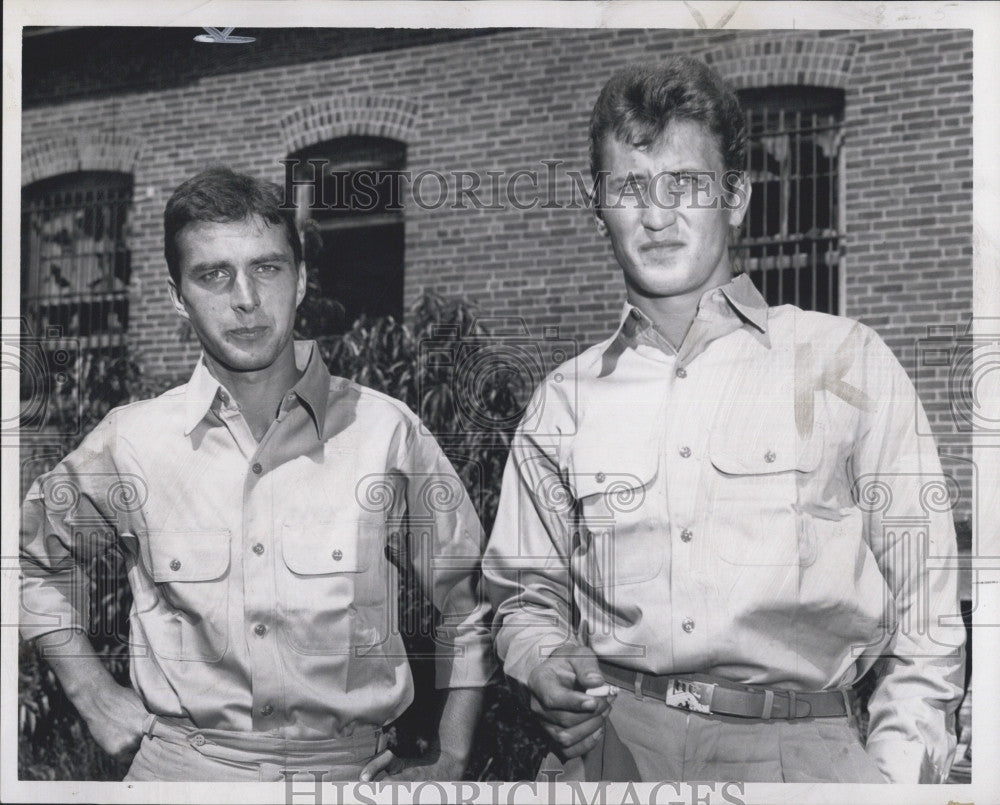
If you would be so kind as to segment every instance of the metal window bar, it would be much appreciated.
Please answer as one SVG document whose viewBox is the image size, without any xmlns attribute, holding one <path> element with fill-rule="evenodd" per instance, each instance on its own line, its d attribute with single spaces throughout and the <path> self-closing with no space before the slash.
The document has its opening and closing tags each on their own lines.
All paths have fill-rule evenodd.
<svg viewBox="0 0 1000 805">
<path fill-rule="evenodd" d="M 840 235 L 838 209 L 838 156 L 841 128 L 837 112 L 766 107 L 749 107 L 746 113 L 750 144 L 746 166 L 752 186 L 751 206 L 743 224 L 738 241 L 731 248 L 734 257 L 772 305 L 790 303 L 806 309 L 837 313 L 839 303 Z"/>
</svg>

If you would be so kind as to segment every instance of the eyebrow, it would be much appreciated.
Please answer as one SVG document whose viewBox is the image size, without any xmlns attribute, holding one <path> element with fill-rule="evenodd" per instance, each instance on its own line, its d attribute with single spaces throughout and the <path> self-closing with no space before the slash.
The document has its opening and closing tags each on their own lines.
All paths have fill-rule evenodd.
<svg viewBox="0 0 1000 805">
<path fill-rule="evenodd" d="M 194 273 L 219 269 L 232 268 L 233 262 L 226 260 L 217 260 L 219 261 L 197 263 L 193 265 L 188 269 L 187 273 Z M 250 262 L 251 265 L 259 265 L 271 263 L 289 263 L 290 261 L 287 255 L 279 252 L 275 252 L 253 258 Z"/>
<path fill-rule="evenodd" d="M 278 252 L 272 253 L 256 257 L 250 261 L 252 266 L 266 263 L 286 263 L 291 262 L 286 254 Z"/>
</svg>

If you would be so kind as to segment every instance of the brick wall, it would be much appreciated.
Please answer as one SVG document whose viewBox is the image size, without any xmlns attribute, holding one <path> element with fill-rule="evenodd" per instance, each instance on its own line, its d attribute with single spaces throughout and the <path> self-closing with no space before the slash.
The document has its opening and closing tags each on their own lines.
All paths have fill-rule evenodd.
<svg viewBox="0 0 1000 805">
<path fill-rule="evenodd" d="M 202 78 L 186 86 L 29 108 L 23 114 L 24 150 L 73 137 L 102 142 L 112 133 L 138 146 L 130 239 L 134 268 L 131 336 L 151 373 L 183 377 L 196 357 L 196 345 L 179 340 L 179 323 L 167 299 L 161 237 L 161 210 L 176 184 L 205 165 L 218 161 L 280 182 L 290 144 L 303 144 L 302 122 L 317 108 L 358 109 L 370 104 L 407 144 L 407 168 L 412 171 L 546 171 L 542 160 L 561 160 L 559 171 L 587 171 L 587 119 L 599 89 L 612 71 L 636 59 L 709 51 L 720 54 L 719 68 L 749 69 L 728 51 L 748 38 L 731 32 L 620 30 L 513 30 L 476 38 Z M 812 61 L 803 76 L 834 81 L 845 74 L 846 313 L 875 327 L 914 373 L 917 342 L 932 324 L 966 324 L 971 314 L 971 31 L 796 32 L 754 35 L 754 41 L 798 38 Z M 450 209 L 450 203 L 434 211 L 409 206 L 406 215 L 406 300 L 413 301 L 424 288 L 478 299 L 486 316 L 521 316 L 534 334 L 551 325 L 582 346 L 603 337 L 614 324 L 624 293 L 608 243 L 597 235 L 590 213 L 583 209 Z M 949 453 L 968 459 L 968 445 L 953 423 L 948 403 L 947 369 L 939 368 L 920 387 L 931 418 Z M 790 75 L 763 47 L 758 56 L 777 77 Z M 570 197 L 570 180 L 560 178 L 556 198 Z M 367 133 L 363 114 L 353 130 Z"/>
</svg>

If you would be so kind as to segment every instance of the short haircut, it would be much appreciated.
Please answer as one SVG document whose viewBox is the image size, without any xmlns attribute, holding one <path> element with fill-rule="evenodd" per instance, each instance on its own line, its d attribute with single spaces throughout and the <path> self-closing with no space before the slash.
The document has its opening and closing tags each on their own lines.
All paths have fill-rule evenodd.
<svg viewBox="0 0 1000 805">
<path fill-rule="evenodd" d="M 295 221 L 295 209 L 282 208 L 283 195 L 278 185 L 236 172 L 227 167 L 219 166 L 206 169 L 179 185 L 167 203 L 164 214 L 164 253 L 171 278 L 178 287 L 181 281 L 177 240 L 180 232 L 188 224 L 200 222 L 226 223 L 240 222 L 256 215 L 269 224 L 283 227 L 297 267 L 302 259 L 302 247 Z"/>
<path fill-rule="evenodd" d="M 662 63 L 635 64 L 617 71 L 605 85 L 594 107 L 590 125 L 590 165 L 596 191 L 601 178 L 603 145 L 611 135 L 624 144 L 639 148 L 652 144 L 674 120 L 700 122 L 715 136 L 725 170 L 743 171 L 745 167 L 747 136 L 745 118 L 734 91 L 717 73 L 700 60 L 690 57 L 680 56 Z"/>
</svg>

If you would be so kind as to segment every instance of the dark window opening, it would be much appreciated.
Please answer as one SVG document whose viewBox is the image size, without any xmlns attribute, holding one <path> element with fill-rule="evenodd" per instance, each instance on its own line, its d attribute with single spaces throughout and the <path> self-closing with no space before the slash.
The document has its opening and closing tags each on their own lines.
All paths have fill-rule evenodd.
<svg viewBox="0 0 1000 805">
<path fill-rule="evenodd" d="M 361 316 L 374 317 L 392 316 L 399 320 L 403 318 L 404 254 L 405 235 L 400 175 L 405 166 L 405 144 L 385 138 L 364 136 L 350 136 L 322 143 L 289 156 L 300 161 L 293 170 L 297 182 L 310 181 L 322 171 L 321 187 L 296 185 L 295 194 L 298 219 L 306 231 L 306 258 L 310 268 L 316 271 L 319 290 L 323 296 L 338 303 L 344 310 L 328 321 L 329 335 L 344 332 Z"/>
<path fill-rule="evenodd" d="M 839 171 L 843 93 L 839 90 L 808 87 L 776 87 L 763 90 L 746 90 L 738 92 L 746 114 L 749 137 L 747 169 L 752 188 L 750 205 L 733 252 L 736 259 L 771 305 L 790 303 L 806 309 L 837 313 L 840 306 L 840 257 L 841 239 Z"/>
</svg>

